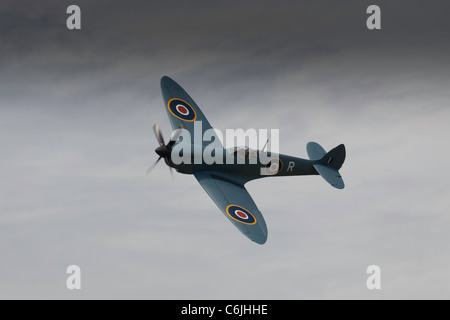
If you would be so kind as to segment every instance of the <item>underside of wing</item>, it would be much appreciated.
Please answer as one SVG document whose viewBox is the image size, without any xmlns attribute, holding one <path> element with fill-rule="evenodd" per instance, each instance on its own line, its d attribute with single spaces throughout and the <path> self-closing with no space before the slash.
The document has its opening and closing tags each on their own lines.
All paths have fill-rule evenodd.
<svg viewBox="0 0 450 320">
<path fill-rule="evenodd" d="M 168 116 L 173 129 L 174 130 L 182 128 L 188 130 L 191 136 L 192 141 L 200 141 L 203 143 L 203 137 L 207 130 L 213 130 L 213 129 L 209 122 L 193 99 L 189 96 L 185 90 L 172 79 L 166 76 L 161 78 L 161 89 L 163 98 Z M 208 137 L 212 137 L 210 140 L 205 142 L 206 145 L 214 141 L 218 146 L 222 146 L 222 145 L 216 134 L 212 131 L 210 131 Z M 201 137 L 194 137 L 194 133 L 198 133 L 201 133 Z M 195 125 L 197 125 L 197 131 L 194 130 Z"/>
<path fill-rule="evenodd" d="M 263 244 L 266 242 L 268 233 L 266 224 L 262 215 L 248 192 L 243 185 L 238 184 L 221 176 L 216 176 L 214 173 L 201 171 L 193 173 L 201 185 L 216 204 L 235 227 L 251 240 L 259 244 Z"/>
</svg>

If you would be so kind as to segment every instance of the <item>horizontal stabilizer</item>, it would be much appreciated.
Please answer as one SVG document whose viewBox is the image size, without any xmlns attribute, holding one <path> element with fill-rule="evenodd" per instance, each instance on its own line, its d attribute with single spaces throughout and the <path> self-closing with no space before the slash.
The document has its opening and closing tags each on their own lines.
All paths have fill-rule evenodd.
<svg viewBox="0 0 450 320">
<path fill-rule="evenodd" d="M 309 142 L 307 145 L 307 151 L 308 155 L 311 160 L 318 160 L 322 158 L 326 153 L 326 151 L 318 144 L 314 142 Z"/>
<path fill-rule="evenodd" d="M 314 167 L 318 172 L 328 183 L 334 187 L 339 189 L 343 189 L 345 187 L 344 182 L 338 170 L 335 169 L 331 167 L 319 164 L 315 164 L 317 165 L 313 165 Z"/>
</svg>

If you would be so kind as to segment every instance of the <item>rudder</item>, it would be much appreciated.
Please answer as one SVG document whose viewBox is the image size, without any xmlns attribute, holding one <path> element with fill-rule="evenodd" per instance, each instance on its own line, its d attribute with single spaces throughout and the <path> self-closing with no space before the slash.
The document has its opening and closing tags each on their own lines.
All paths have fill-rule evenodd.
<svg viewBox="0 0 450 320">
<path fill-rule="evenodd" d="M 341 144 L 336 147 L 325 154 L 321 160 L 325 163 L 322 164 L 326 164 L 337 170 L 339 170 L 342 166 L 345 160 L 346 154 L 345 145 Z"/>
</svg>

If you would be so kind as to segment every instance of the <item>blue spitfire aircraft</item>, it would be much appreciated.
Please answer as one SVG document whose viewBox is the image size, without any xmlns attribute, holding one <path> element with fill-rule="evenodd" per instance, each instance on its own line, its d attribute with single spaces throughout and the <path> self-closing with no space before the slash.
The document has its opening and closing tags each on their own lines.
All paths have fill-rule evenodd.
<svg viewBox="0 0 450 320">
<path fill-rule="evenodd" d="M 270 161 L 264 166 L 257 162 L 253 164 L 238 162 L 233 164 L 219 163 L 208 164 L 204 162 L 195 162 L 175 164 L 172 155 L 172 151 L 180 142 L 181 129 L 186 130 L 193 136 L 195 131 L 195 123 L 201 122 L 201 132 L 196 132 L 203 134 L 212 127 L 194 100 L 171 78 L 164 76 L 161 80 L 161 89 L 167 114 L 174 131 L 170 141 L 166 144 L 157 123 L 153 123 L 153 130 L 160 145 L 155 151 L 159 157 L 148 172 L 163 158 L 172 173 L 172 167 L 178 172 L 186 174 L 193 174 L 203 188 L 233 225 L 247 237 L 258 244 L 263 244 L 267 241 L 268 231 L 264 218 L 244 186 L 249 181 L 260 178 L 275 176 L 320 175 L 335 188 L 344 189 L 344 183 L 339 171 L 345 159 L 346 153 L 343 143 L 327 153 L 319 144 L 313 142 L 307 143 L 308 160 L 281 154 L 264 153 Z M 226 156 L 238 157 L 243 156 L 246 160 L 253 154 L 258 158 L 262 151 L 257 151 L 247 148 L 236 148 L 227 152 L 220 143 L 220 147 Z M 202 140 L 200 150 L 205 150 L 207 144 Z M 218 137 L 213 134 L 215 141 L 219 142 Z M 268 170 L 268 174 L 264 174 L 264 170 Z"/>
</svg>

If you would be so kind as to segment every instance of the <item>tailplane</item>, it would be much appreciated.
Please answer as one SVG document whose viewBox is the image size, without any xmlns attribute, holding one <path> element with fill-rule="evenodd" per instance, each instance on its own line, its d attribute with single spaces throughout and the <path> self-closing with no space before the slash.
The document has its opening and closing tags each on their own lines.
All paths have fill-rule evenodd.
<svg viewBox="0 0 450 320">
<path fill-rule="evenodd" d="M 329 151 L 328 153 L 318 144 L 314 142 L 309 142 L 307 145 L 307 152 L 310 159 L 317 161 L 313 166 L 317 171 L 328 183 L 334 187 L 342 190 L 345 186 L 344 182 L 338 170 L 341 168 L 345 160 L 346 154 L 345 146 L 342 144 Z"/>
</svg>

